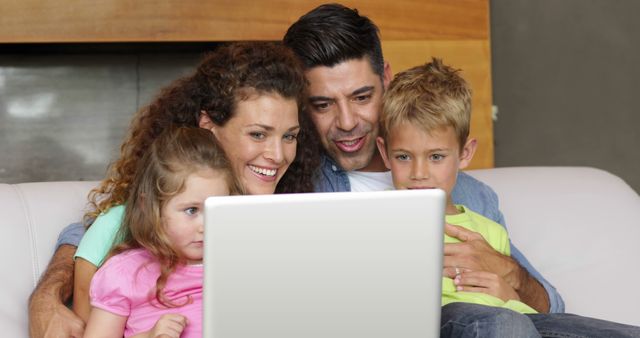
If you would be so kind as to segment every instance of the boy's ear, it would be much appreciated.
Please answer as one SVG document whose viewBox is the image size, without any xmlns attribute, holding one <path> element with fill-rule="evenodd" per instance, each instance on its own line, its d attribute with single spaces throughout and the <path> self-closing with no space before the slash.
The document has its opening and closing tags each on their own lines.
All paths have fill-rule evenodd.
<svg viewBox="0 0 640 338">
<path fill-rule="evenodd" d="M 209 130 L 215 135 L 216 133 L 217 125 L 213 122 L 209 116 L 205 111 L 201 111 L 198 122 L 199 127 L 204 129 Z"/>
<path fill-rule="evenodd" d="M 376 144 L 377 146 L 384 163 L 387 169 L 391 169 L 389 158 L 388 158 L 384 139 L 382 137 L 378 136 L 376 139 Z"/>
<path fill-rule="evenodd" d="M 474 138 L 469 138 L 465 144 L 462 148 L 460 155 L 459 169 L 463 169 L 467 167 L 470 163 L 475 153 L 477 146 L 477 140 Z"/>
<path fill-rule="evenodd" d="M 393 77 L 391 69 L 390 63 L 386 61 L 384 61 L 383 76 L 383 85 L 385 90 L 387 89 Z"/>
</svg>

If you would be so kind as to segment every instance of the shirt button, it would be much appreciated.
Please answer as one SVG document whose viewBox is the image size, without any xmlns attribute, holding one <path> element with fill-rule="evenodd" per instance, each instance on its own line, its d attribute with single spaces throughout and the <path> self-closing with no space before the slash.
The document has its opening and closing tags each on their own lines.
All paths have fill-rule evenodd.
<svg viewBox="0 0 640 338">
<path fill-rule="evenodd" d="M 334 165 L 331 166 L 331 167 L 333 171 L 337 171 L 337 167 Z"/>
</svg>

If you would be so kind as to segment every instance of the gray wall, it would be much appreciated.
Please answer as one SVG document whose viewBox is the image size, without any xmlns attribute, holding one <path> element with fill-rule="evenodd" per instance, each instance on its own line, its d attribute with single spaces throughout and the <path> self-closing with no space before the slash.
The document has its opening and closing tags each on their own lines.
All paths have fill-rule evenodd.
<svg viewBox="0 0 640 338">
<path fill-rule="evenodd" d="M 158 90 L 180 76 L 191 72 L 200 57 L 200 53 L 99 53 L 95 54 L 77 53 L 72 50 L 61 53 L 41 52 L 5 53 L 0 56 L 0 182 L 7 183 L 38 181 L 82 180 L 100 180 L 105 174 L 108 164 L 117 158 L 117 151 L 126 132 L 131 118 L 141 105 L 146 104 Z"/>
<path fill-rule="evenodd" d="M 496 166 L 548 165 L 553 166 L 590 166 L 604 169 L 620 176 L 636 190 L 640 192 L 640 109 L 637 102 L 640 97 L 640 23 L 637 16 L 640 11 L 640 1 L 634 0 L 491 0 L 491 20 L 494 104 L 498 106 L 498 118 L 495 124 Z"/>
</svg>

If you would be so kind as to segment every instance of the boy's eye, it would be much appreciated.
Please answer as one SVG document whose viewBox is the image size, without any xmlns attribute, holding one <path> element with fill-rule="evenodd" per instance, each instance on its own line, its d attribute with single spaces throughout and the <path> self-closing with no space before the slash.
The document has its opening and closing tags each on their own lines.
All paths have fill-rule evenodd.
<svg viewBox="0 0 640 338">
<path fill-rule="evenodd" d="M 444 159 L 445 157 L 444 155 L 440 154 L 432 154 L 431 157 L 432 160 L 435 161 L 440 161 Z"/>
<path fill-rule="evenodd" d="M 395 156 L 396 159 L 400 161 L 408 161 L 410 158 L 410 156 L 406 154 L 399 154 Z"/>
<path fill-rule="evenodd" d="M 188 215 L 193 215 L 197 213 L 198 212 L 198 208 L 196 207 L 190 207 L 188 208 L 187 208 L 183 211 Z"/>
</svg>

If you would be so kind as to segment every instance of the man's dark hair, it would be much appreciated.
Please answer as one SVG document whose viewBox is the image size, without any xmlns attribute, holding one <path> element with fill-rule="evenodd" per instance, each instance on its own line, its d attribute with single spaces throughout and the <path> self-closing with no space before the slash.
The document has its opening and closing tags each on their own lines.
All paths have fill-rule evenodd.
<svg viewBox="0 0 640 338">
<path fill-rule="evenodd" d="M 368 17 L 359 15 L 357 9 L 351 9 L 339 4 L 324 4 L 312 10 L 303 16 L 289 28 L 283 39 L 285 45 L 291 48 L 302 61 L 306 69 L 321 66 L 332 67 L 342 62 L 353 59 L 358 59 L 367 56 L 374 72 L 382 78 L 384 70 L 384 64 L 378 28 Z"/>
</svg>

